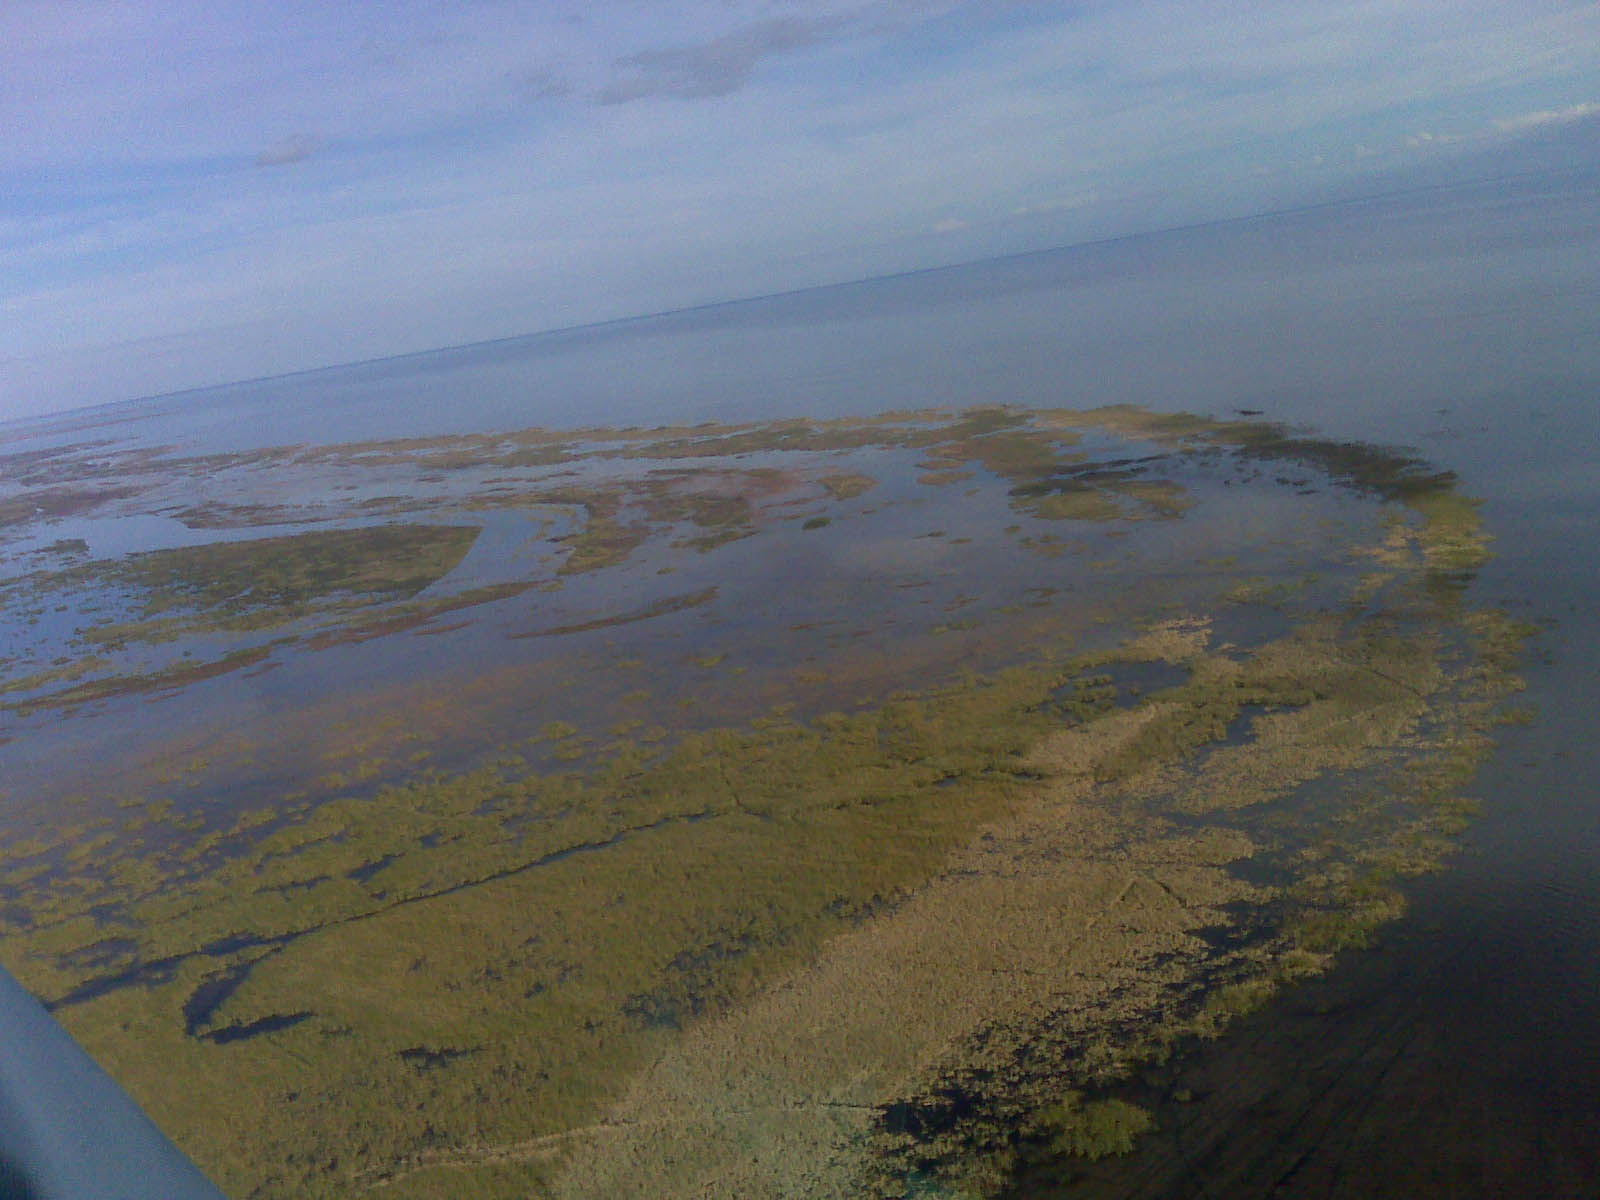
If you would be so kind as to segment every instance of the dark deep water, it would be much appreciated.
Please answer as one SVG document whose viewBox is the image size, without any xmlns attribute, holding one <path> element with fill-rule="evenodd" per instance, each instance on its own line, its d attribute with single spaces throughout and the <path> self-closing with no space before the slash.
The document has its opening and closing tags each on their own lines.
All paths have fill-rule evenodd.
<svg viewBox="0 0 1600 1200">
<path fill-rule="evenodd" d="M 1368 952 L 1247 1019 L 1236 1032 L 1137 1084 L 1162 1126 L 1139 1154 L 1086 1167 L 1067 1190 L 1035 1181 L 1025 1195 L 1588 1196 L 1600 1194 L 1600 760 L 1595 731 L 1600 702 L 1600 595 L 1596 535 L 1600 513 L 1600 172 L 1475 185 L 1163 234 L 141 401 L 0 427 L 4 450 L 97 438 L 207 450 L 504 428 L 860 414 L 897 408 L 988 403 L 1081 407 L 1121 402 L 1228 417 L 1243 409 L 1339 438 L 1403 445 L 1460 474 L 1467 492 L 1483 498 L 1497 556 L 1474 583 L 1474 599 L 1547 626 L 1524 669 L 1537 724 L 1503 731 L 1500 751 L 1476 784 L 1485 809 L 1450 872 L 1418 884 L 1412 913 Z"/>
</svg>

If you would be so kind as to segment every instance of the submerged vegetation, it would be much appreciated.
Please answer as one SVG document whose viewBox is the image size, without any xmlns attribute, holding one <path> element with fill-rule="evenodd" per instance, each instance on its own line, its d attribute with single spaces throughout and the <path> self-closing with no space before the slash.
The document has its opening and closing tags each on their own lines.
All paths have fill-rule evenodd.
<svg viewBox="0 0 1600 1200">
<path fill-rule="evenodd" d="M 257 452 L 252 470 L 451 473 L 456 490 L 385 491 L 342 512 L 395 520 L 96 558 L 73 546 L 4 583 L 8 623 L 118 596 L 64 635 L 67 653 L 18 654 L 1 700 L 37 728 L 135 689 L 201 695 L 209 673 L 393 652 L 406 671 L 439 672 L 443 646 L 490 650 L 431 707 L 400 691 L 362 693 L 394 726 L 350 725 L 347 765 L 306 750 L 303 773 L 229 792 L 175 781 L 249 776 L 257 750 L 215 737 L 169 776 L 81 801 L 78 823 L 13 831 L 0 845 L 0 957 L 233 1196 L 890 1196 L 995 1194 L 1025 1159 L 1126 1153 L 1152 1119 L 1113 1091 L 1129 1071 L 1254 1009 L 1403 911 L 1405 878 L 1441 864 L 1472 810 L 1465 790 L 1513 691 L 1522 628 L 1465 604 L 1460 583 L 1488 552 L 1478 510 L 1448 476 L 1399 453 L 1296 436 L 1272 425 L 1114 409 L 1038 414 L 999 408 L 836 421 L 511 434 Z M 183 518 L 193 528 L 279 527 L 291 513 L 208 498 Z M 42 488 L 140 492 L 58 457 L 33 465 Z M 338 520 L 337 503 L 320 497 L 298 519 Z M 240 465 L 194 459 L 163 469 L 223 472 Z M 432 766 L 472 734 L 475 755 Z"/>
</svg>

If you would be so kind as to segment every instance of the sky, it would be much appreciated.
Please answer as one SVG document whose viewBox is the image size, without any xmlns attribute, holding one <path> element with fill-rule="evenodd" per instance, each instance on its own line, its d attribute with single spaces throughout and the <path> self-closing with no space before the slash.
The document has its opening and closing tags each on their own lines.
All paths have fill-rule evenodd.
<svg viewBox="0 0 1600 1200">
<path fill-rule="evenodd" d="M 1032 2 L 925 0 L 507 2 L 140 0 L 0 0 L 0 419 L 941 265 L 1533 167 L 1556 170 L 1600 148 L 1600 7 L 1591 0 L 1472 0 Z"/>
</svg>

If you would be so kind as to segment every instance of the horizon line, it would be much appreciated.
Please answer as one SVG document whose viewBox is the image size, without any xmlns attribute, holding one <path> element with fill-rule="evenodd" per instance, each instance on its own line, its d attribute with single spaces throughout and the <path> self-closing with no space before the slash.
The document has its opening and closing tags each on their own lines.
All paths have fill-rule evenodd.
<svg viewBox="0 0 1600 1200">
<path fill-rule="evenodd" d="M 340 361 L 123 398 L 33 415 L 0 420 L 0 426 L 62 418 L 128 405 L 179 398 L 201 392 L 286 379 L 456 351 L 478 349 L 536 338 L 576 333 L 855 286 L 878 283 L 1138 240 L 1224 227 L 1277 217 L 1286 217 L 1398 198 L 1520 179 L 1582 172 L 1582 167 L 1536 169 L 1391 190 L 1129 232 L 984 257 L 748 295 L 735 296 L 676 307 L 526 331 L 520 333 Z"/>
</svg>

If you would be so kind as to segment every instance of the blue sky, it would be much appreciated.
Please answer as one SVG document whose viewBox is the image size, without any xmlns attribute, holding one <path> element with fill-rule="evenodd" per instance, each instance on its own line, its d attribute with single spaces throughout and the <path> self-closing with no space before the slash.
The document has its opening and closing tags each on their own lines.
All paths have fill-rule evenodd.
<svg viewBox="0 0 1600 1200">
<path fill-rule="evenodd" d="M 483 0 L 244 4 L 212 0 L 4 0 L 0 23 L 0 418 L 1186 224 L 1512 167 L 1533 143 L 1562 160 L 1562 136 L 1581 132 L 1591 152 L 1600 123 L 1600 4 L 1508 0 L 1367 0 L 1361 3 L 959 3 L 952 0 L 832 0 L 804 5 L 726 0 L 591 5 Z"/>
</svg>

